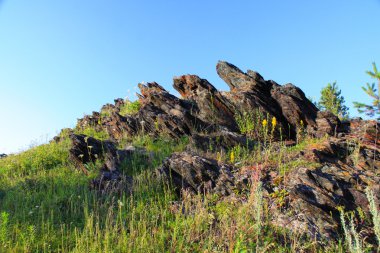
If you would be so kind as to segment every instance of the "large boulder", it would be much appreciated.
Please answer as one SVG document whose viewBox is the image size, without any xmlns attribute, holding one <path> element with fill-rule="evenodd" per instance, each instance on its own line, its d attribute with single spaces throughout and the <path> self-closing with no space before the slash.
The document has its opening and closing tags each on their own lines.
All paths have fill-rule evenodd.
<svg viewBox="0 0 380 253">
<path fill-rule="evenodd" d="M 180 153 L 174 153 L 164 161 L 162 167 L 157 170 L 158 174 L 169 180 L 174 188 L 180 193 L 183 190 L 187 190 L 196 193 L 204 194 L 205 193 L 214 193 L 225 196 L 232 194 L 237 187 L 233 173 L 234 168 L 232 166 L 222 163 L 220 164 L 215 160 L 202 157 L 190 152 L 184 152 Z"/>
<path fill-rule="evenodd" d="M 103 164 L 101 167 L 97 177 L 91 181 L 90 186 L 94 189 L 101 193 L 110 193 L 115 192 L 119 193 L 123 192 L 130 191 L 132 187 L 132 178 L 123 174 L 120 170 L 120 166 L 123 161 L 132 157 L 132 151 L 128 150 L 118 150 L 113 142 L 107 141 L 101 141 L 91 137 L 83 135 L 72 134 L 68 137 L 71 139 L 72 145 L 69 151 L 70 157 L 74 164 L 85 173 L 88 174 L 88 170 L 86 166 L 91 163 L 94 163 L 99 160 L 103 160 Z"/>
</svg>

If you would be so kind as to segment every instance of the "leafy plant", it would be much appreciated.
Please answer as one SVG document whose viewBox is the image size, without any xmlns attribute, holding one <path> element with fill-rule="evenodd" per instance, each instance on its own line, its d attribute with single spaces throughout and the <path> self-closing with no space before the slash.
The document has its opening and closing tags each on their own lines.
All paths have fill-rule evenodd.
<svg viewBox="0 0 380 253">
<path fill-rule="evenodd" d="M 98 130 L 94 127 L 90 126 L 88 126 L 82 129 L 75 129 L 75 133 L 79 134 L 83 134 L 87 136 L 92 137 L 99 140 L 105 140 L 109 139 L 109 134 L 104 129 Z"/>
<path fill-rule="evenodd" d="M 380 215 L 376 204 L 374 199 L 374 195 L 372 191 L 369 187 L 367 187 L 365 193 L 366 191 L 366 195 L 369 202 L 369 208 L 372 215 L 373 224 L 374 228 L 374 231 L 378 241 L 379 247 L 380 250 Z"/>
<path fill-rule="evenodd" d="M 126 100 L 124 105 L 120 108 L 120 115 L 124 115 L 123 116 L 136 114 L 139 110 L 141 106 L 140 102 L 137 100 L 132 102 L 128 100 Z"/>
</svg>

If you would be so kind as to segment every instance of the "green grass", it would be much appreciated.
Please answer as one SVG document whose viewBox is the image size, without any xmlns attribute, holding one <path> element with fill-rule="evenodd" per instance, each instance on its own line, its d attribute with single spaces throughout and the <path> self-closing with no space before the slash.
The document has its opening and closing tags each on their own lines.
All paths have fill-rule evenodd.
<svg viewBox="0 0 380 253">
<path fill-rule="evenodd" d="M 286 230 L 274 227 L 270 223 L 270 216 L 265 199 L 263 198 L 260 184 L 253 182 L 251 191 L 245 193 L 246 203 L 232 199 L 222 200 L 216 195 L 194 196 L 186 193 L 181 201 L 172 190 L 155 175 L 154 169 L 159 166 L 164 158 L 174 152 L 184 150 L 188 140 L 175 141 L 162 138 L 154 140 L 146 136 L 137 136 L 132 143 L 138 147 L 144 147 L 150 155 L 137 154 L 123 164 L 123 172 L 132 175 L 134 179 L 133 193 L 120 195 L 99 195 L 87 186 L 94 175 L 88 177 L 79 171 L 67 160 L 69 143 L 67 139 L 59 143 L 52 143 L 39 146 L 22 153 L 0 160 L 0 252 L 189 252 L 292 252 L 304 250 L 314 252 L 345 252 L 344 245 L 339 244 L 330 248 L 319 248 L 312 240 L 302 241 L 298 235 L 291 234 Z M 262 155 L 262 148 L 260 152 L 256 151 L 256 158 L 271 161 L 274 157 Z M 301 147 L 296 145 L 291 151 L 296 152 Z M 244 157 L 237 156 L 237 160 Z"/>
<path fill-rule="evenodd" d="M 125 101 L 125 103 L 120 109 L 120 115 L 124 116 L 128 115 L 132 115 L 136 114 L 139 110 L 141 106 L 140 102 L 137 100 L 132 102 L 130 101 Z"/>
<path fill-rule="evenodd" d="M 87 126 L 89 127 L 87 127 L 83 129 L 77 129 L 79 128 L 74 129 L 74 132 L 77 134 L 83 134 L 94 138 L 100 140 L 104 141 L 109 139 L 109 133 L 104 130 L 96 130 L 95 127 Z"/>
</svg>

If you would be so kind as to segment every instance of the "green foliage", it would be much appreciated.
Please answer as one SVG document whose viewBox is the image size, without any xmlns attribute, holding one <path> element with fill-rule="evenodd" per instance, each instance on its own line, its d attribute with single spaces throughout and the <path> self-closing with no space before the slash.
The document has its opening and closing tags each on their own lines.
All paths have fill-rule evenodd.
<svg viewBox="0 0 380 253">
<path fill-rule="evenodd" d="M 348 107 L 344 105 L 345 101 L 344 97 L 341 95 L 341 91 L 336 83 L 336 82 L 332 83 L 328 83 L 328 85 L 321 90 L 321 95 L 320 99 L 318 103 L 318 107 L 322 110 L 327 110 L 331 112 L 337 116 L 341 119 L 345 119 L 348 118 Z"/>
<path fill-rule="evenodd" d="M 139 110 L 141 106 L 140 102 L 137 100 L 133 102 L 127 100 L 124 105 L 120 108 L 120 115 L 124 115 L 123 116 L 136 114 Z"/>
<path fill-rule="evenodd" d="M 157 139 L 147 136 L 138 136 L 133 139 L 133 145 L 146 149 L 150 155 L 137 153 L 123 164 L 123 173 L 133 175 L 133 188 L 131 193 L 103 195 L 87 187 L 95 175 L 86 176 L 67 162 L 69 139 L 64 137 L 62 142 L 46 144 L 0 160 L 0 252 L 194 252 L 337 252 L 345 252 L 346 248 L 340 245 L 329 248 L 318 248 L 312 239 L 301 243 L 297 236 L 283 229 L 273 227 L 268 210 L 267 198 L 263 198 L 263 187 L 259 181 L 252 180 L 250 190 L 240 193 L 248 201 L 238 201 L 233 198 L 221 199 L 216 195 L 192 195 L 184 192 L 180 201 L 170 187 L 163 183 L 154 171 L 170 153 L 184 150 L 188 142 L 187 138 L 176 141 L 162 137 Z M 298 154 L 306 146 L 315 144 L 309 140 L 291 148 L 283 147 L 276 153 L 272 147 L 257 146 L 253 151 L 238 146 L 233 150 L 237 161 L 276 162 L 281 152 Z M 286 201 L 287 192 L 279 190 L 274 197 L 278 206 Z M 285 155 L 280 157 L 286 159 Z"/>
<path fill-rule="evenodd" d="M 380 249 L 380 214 L 376 204 L 374 194 L 372 190 L 368 187 L 366 189 L 366 195 L 369 202 L 369 207 L 372 217 L 374 230 L 376 237 L 378 241 L 378 249 Z"/>
<path fill-rule="evenodd" d="M 367 115 L 367 116 L 374 117 L 376 114 L 379 121 L 380 117 L 380 92 L 380 79 L 380 72 L 378 71 L 375 63 L 373 63 L 373 71 L 367 71 L 366 73 L 372 78 L 376 79 L 378 83 L 378 86 L 376 90 L 375 85 L 375 83 L 369 84 L 368 82 L 365 87 L 364 85 L 362 88 L 364 91 L 372 100 L 371 104 L 364 103 L 358 102 L 354 102 L 354 107 L 356 107 L 357 108 L 359 113 L 363 113 Z"/>
<path fill-rule="evenodd" d="M 354 216 L 352 212 L 345 213 L 344 209 L 340 207 L 337 208 L 340 214 L 340 218 L 345 238 L 345 242 L 350 253 L 360 253 L 364 252 L 362 247 L 363 242 L 362 239 L 359 234 L 356 230 L 354 223 Z M 346 215 L 347 217 L 349 222 L 350 223 L 346 225 Z"/>
<path fill-rule="evenodd" d="M 111 116 L 112 111 L 108 108 L 102 108 L 100 112 L 100 116 L 102 120 L 103 118 Z"/>
<path fill-rule="evenodd" d="M 105 140 L 109 139 L 109 134 L 104 129 L 98 130 L 94 127 L 90 126 L 88 126 L 82 129 L 78 129 L 78 128 L 73 131 L 77 134 L 84 134 L 84 135 L 92 137 L 99 140 Z"/>
<path fill-rule="evenodd" d="M 25 176 L 34 174 L 39 171 L 52 169 L 57 166 L 62 166 L 67 164 L 68 160 L 68 148 L 70 144 L 70 139 L 65 139 L 60 142 L 53 142 L 48 144 L 44 144 L 30 149 L 17 155 L 11 155 L 7 157 L 0 160 L 0 180 L 6 177 L 12 178 Z"/>
<path fill-rule="evenodd" d="M 241 133 L 247 135 L 249 138 L 259 140 L 266 141 L 270 140 L 273 136 L 274 131 L 276 130 L 277 122 L 277 118 L 270 118 L 269 114 L 265 114 L 260 110 L 259 109 L 252 111 L 248 112 L 246 111 L 241 114 L 236 112 L 235 119 L 238 125 L 239 129 Z"/>
</svg>

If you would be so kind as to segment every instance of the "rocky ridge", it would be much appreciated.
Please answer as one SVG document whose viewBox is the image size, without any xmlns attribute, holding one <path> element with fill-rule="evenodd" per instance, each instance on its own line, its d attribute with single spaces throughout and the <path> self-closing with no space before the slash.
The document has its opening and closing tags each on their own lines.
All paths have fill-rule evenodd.
<svg viewBox="0 0 380 253">
<path fill-rule="evenodd" d="M 368 240 L 373 240 L 373 232 L 365 221 L 359 222 L 358 210 L 362 210 L 369 218 L 368 202 L 365 195 L 365 188 L 370 187 L 374 193 L 376 203 L 380 204 L 379 148 L 379 123 L 375 121 L 352 120 L 348 122 L 342 122 L 330 112 L 321 112 L 306 97 L 302 90 L 292 84 L 280 85 L 271 80 L 265 80 L 259 73 L 249 70 L 245 73 L 232 64 L 220 61 L 216 68 L 218 75 L 231 87 L 229 92 L 220 92 L 206 80 L 194 75 L 184 75 L 173 79 L 173 87 L 181 94 L 181 98 L 177 98 L 155 82 L 139 85 L 140 92 L 138 96 L 141 107 L 134 115 L 121 115 L 120 111 L 125 102 L 121 99 L 115 100 L 115 104 L 107 104 L 101 109 L 108 112 L 106 116 L 97 112 L 78 120 L 77 129 L 90 126 L 98 130 L 107 131 L 110 141 L 102 141 L 82 135 L 71 133 L 72 147 L 70 151 L 71 157 L 82 170 L 86 172 L 85 164 L 100 159 L 105 161 L 98 178 L 92 182 L 92 187 L 107 192 L 114 188 L 124 191 L 132 187 L 132 179 L 123 175 L 118 169 L 118 164 L 129 157 L 130 151 L 117 149 L 115 143 L 138 134 L 146 134 L 156 137 L 162 135 L 172 138 L 189 137 L 190 143 L 187 151 L 173 154 L 164 161 L 161 167 L 157 169 L 158 175 L 167 180 L 176 188 L 179 194 L 184 190 L 202 194 L 208 192 L 224 197 L 235 196 L 246 190 L 252 177 L 258 177 L 262 183 L 264 191 L 264 197 L 268 200 L 273 224 L 315 238 L 321 243 L 340 238 L 342 231 L 338 207 L 354 212 L 356 218 L 367 234 Z M 232 147 L 243 146 L 250 150 L 258 143 L 263 143 L 258 132 L 243 132 L 238 119 L 249 114 L 256 130 L 265 121 L 266 132 L 271 132 L 271 141 L 292 144 L 299 140 L 301 132 L 322 139 L 316 146 L 309 145 L 288 159 L 300 159 L 309 162 L 290 171 L 285 176 L 280 174 L 278 168 L 269 164 L 258 164 L 254 166 L 242 167 L 236 164 L 223 162 L 211 157 L 207 157 L 203 154 L 212 146 L 214 150 L 227 153 Z M 279 192 L 283 192 L 280 204 L 277 197 Z"/>
</svg>

